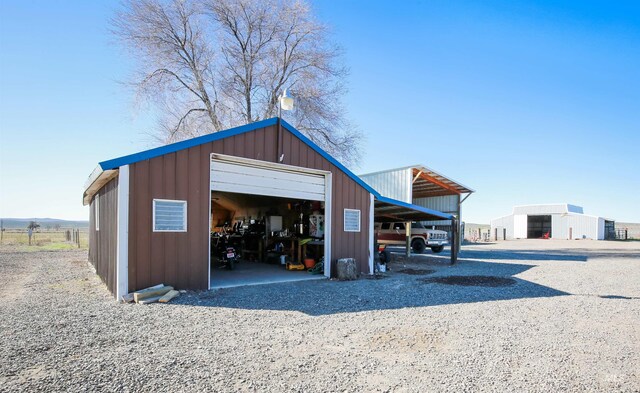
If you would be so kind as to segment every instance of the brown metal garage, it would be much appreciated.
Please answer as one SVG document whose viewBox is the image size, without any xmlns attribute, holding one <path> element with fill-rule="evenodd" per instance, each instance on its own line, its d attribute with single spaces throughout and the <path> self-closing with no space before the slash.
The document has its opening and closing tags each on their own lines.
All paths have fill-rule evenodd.
<svg viewBox="0 0 640 393">
<path fill-rule="evenodd" d="M 303 175 L 308 173 L 328 179 L 326 189 L 327 225 L 326 254 L 330 255 L 330 262 L 340 258 L 355 258 L 359 271 L 366 274 L 372 271 L 374 198 L 381 196 L 373 189 L 289 124 L 274 118 L 188 140 L 107 161 L 101 162 L 86 183 L 83 201 L 90 206 L 91 216 L 89 259 L 110 290 L 118 297 L 132 291 L 160 283 L 187 289 L 209 289 L 209 270 L 212 180 L 217 175 L 212 169 L 213 158 L 227 159 L 240 165 L 257 165 L 267 170 L 295 172 Z M 185 214 L 183 231 L 154 231 L 153 214 L 154 200 L 178 201 L 184 204 Z M 358 211 L 358 231 L 345 230 L 345 211 Z M 450 218 L 449 215 L 427 209 L 402 204 L 403 208 L 431 217 Z"/>
</svg>

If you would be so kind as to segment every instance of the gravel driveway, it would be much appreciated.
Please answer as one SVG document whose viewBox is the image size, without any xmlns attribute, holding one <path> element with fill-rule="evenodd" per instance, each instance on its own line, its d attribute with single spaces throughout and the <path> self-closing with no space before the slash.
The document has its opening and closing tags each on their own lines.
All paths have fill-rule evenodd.
<svg viewBox="0 0 640 393">
<path fill-rule="evenodd" d="M 379 279 L 365 278 L 352 282 L 313 281 L 244 287 L 197 293 L 191 292 L 168 304 L 141 305 L 116 303 L 86 263 L 86 251 L 26 252 L 4 246 L 0 252 L 0 391 L 307 391 L 406 391 L 413 392 L 436 391 L 640 391 L 640 243 L 536 240 L 464 246 L 459 265 L 450 268 L 446 254 L 427 254 L 406 259 L 395 254 L 388 274 Z"/>
</svg>

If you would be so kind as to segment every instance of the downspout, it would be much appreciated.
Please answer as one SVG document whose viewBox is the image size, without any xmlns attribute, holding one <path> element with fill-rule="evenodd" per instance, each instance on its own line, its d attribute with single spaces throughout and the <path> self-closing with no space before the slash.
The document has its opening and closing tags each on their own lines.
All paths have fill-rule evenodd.
<svg viewBox="0 0 640 393">
<path fill-rule="evenodd" d="M 281 120 L 281 115 L 280 110 L 277 118 L 277 122 L 276 143 L 276 162 L 280 162 L 279 163 L 283 161 L 283 157 L 281 155 L 281 150 L 282 150 L 280 145 L 282 129 Z"/>
</svg>

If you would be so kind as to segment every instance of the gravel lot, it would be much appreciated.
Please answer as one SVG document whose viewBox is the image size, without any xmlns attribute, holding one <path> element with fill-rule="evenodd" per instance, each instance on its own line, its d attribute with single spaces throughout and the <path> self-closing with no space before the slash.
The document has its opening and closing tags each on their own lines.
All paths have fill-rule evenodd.
<svg viewBox="0 0 640 393">
<path fill-rule="evenodd" d="M 464 246 L 459 265 L 449 268 L 446 253 L 417 256 L 407 260 L 396 254 L 386 277 L 345 282 L 316 281 L 244 287 L 197 293 L 191 292 L 166 305 L 117 304 L 89 268 L 83 251 L 25 252 L 4 246 L 0 251 L 0 391 L 406 391 L 413 392 L 436 391 L 640 391 L 640 242 L 612 242 L 533 240 Z M 449 285 L 445 283 L 470 283 L 463 278 L 447 276 L 476 276 L 470 285 Z"/>
</svg>

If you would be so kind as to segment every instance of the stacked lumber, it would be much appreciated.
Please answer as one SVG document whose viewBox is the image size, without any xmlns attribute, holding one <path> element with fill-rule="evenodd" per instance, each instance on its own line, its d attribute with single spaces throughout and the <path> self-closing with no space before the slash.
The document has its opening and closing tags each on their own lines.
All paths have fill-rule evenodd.
<svg viewBox="0 0 640 393">
<path fill-rule="evenodd" d="M 166 286 L 162 284 L 157 285 L 137 291 L 127 295 L 123 296 L 122 300 L 125 302 L 134 302 L 140 304 L 149 304 L 157 302 L 166 303 L 180 295 L 180 292 L 176 290 L 171 286 Z"/>
</svg>

